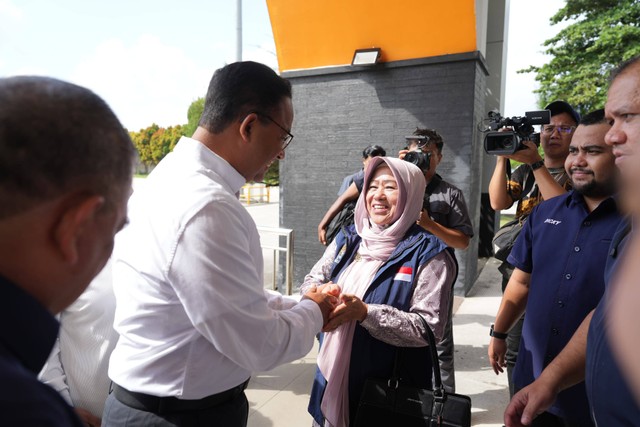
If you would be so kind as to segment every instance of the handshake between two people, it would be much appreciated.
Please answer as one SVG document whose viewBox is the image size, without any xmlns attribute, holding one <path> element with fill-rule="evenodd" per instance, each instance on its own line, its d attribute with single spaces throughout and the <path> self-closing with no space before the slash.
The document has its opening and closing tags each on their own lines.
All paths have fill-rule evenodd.
<svg viewBox="0 0 640 427">
<path fill-rule="evenodd" d="M 327 332 L 333 331 L 343 324 L 350 321 L 362 321 L 366 318 L 368 310 L 367 304 L 355 295 L 342 293 L 340 286 L 332 282 L 327 283 L 316 287 L 312 287 L 303 295 L 302 299 L 310 299 L 317 303 L 322 312 L 324 323 L 322 331 Z"/>
</svg>

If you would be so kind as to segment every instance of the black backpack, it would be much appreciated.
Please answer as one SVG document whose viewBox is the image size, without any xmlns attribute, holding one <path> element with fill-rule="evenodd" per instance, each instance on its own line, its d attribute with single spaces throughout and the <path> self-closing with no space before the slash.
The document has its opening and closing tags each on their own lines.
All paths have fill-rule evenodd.
<svg viewBox="0 0 640 427">
<path fill-rule="evenodd" d="M 336 216 L 331 222 L 327 228 L 326 235 L 327 246 L 333 241 L 335 237 L 342 228 L 350 226 L 354 223 L 354 212 L 356 204 L 356 200 L 351 202 L 347 202 L 340 212 Z"/>
</svg>

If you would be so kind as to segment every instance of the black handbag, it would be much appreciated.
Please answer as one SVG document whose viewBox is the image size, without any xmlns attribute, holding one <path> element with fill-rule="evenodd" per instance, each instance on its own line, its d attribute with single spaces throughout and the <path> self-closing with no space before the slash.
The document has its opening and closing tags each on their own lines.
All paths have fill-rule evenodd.
<svg viewBox="0 0 640 427">
<path fill-rule="evenodd" d="M 456 427 L 469 427 L 471 423 L 471 400 L 469 396 L 446 392 L 442 385 L 435 340 L 433 333 L 424 318 L 420 316 L 426 330 L 424 338 L 428 341 L 433 370 L 434 384 L 433 390 L 404 385 L 402 378 L 399 378 L 399 354 L 403 349 L 396 349 L 394 368 L 390 379 L 367 379 L 365 383 L 354 422 L 354 427 L 400 426 L 405 427 L 433 427 L 437 426 Z"/>
<path fill-rule="evenodd" d="M 505 262 L 510 254 L 515 242 L 521 231 L 523 226 L 524 220 L 523 218 L 518 218 L 504 224 L 496 233 L 492 241 L 494 250 L 494 257 L 499 260 Z"/>
</svg>

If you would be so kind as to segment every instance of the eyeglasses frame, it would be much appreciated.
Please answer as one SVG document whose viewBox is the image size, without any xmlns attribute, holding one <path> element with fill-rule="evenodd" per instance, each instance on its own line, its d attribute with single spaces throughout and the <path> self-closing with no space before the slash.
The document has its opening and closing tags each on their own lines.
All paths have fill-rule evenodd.
<svg viewBox="0 0 640 427">
<path fill-rule="evenodd" d="M 574 132 L 576 128 L 576 126 L 562 125 L 542 125 L 542 132 L 546 134 L 551 135 L 557 130 L 559 134 L 566 134 L 568 135 Z M 561 131 L 560 128 L 569 128 L 569 131 L 565 132 L 566 131 Z M 553 127 L 553 128 L 550 132 L 545 129 L 548 127 Z"/>
<path fill-rule="evenodd" d="M 287 136 L 283 138 L 282 150 L 285 150 L 294 138 L 294 135 L 290 133 L 290 131 L 285 128 L 281 125 L 278 122 L 268 115 L 264 113 L 258 112 L 253 112 L 253 114 L 264 117 L 281 129 L 281 130 L 287 134 Z"/>
</svg>

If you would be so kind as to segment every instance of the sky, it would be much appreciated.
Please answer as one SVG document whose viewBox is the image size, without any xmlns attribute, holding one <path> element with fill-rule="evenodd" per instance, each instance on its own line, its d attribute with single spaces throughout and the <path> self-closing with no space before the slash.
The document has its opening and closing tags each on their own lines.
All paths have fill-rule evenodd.
<svg viewBox="0 0 640 427">
<path fill-rule="evenodd" d="M 165 127 L 187 123 L 187 108 L 196 98 L 204 96 L 213 71 L 227 63 L 235 61 L 236 3 L 232 0 L 109 0 L 0 0 L 0 77 L 29 74 L 51 76 L 88 87 L 106 100 L 126 128 L 136 131 L 154 123 Z M 511 0 L 505 105 L 503 116 L 524 115 L 525 111 L 537 109 L 536 98 L 532 92 L 536 85 L 533 74 L 516 74 L 517 70 L 546 62 L 541 43 L 558 32 L 559 26 L 549 27 L 549 17 L 565 4 L 563 0 Z M 258 61 L 277 69 L 274 41 L 265 0 L 243 0 L 243 59 Z"/>
</svg>

